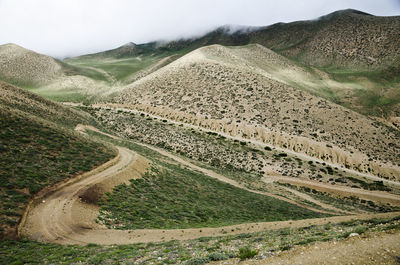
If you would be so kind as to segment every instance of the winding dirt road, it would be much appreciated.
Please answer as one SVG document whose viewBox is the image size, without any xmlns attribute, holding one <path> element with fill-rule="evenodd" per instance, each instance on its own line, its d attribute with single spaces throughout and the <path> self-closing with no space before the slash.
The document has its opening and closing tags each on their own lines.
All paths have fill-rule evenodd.
<svg viewBox="0 0 400 265">
<path fill-rule="evenodd" d="M 392 217 L 400 214 L 396 213 L 351 215 L 291 221 L 251 223 L 214 228 L 178 229 L 169 230 L 151 229 L 129 230 L 117 230 L 109 229 L 95 222 L 98 212 L 98 207 L 81 201 L 80 196 L 86 190 L 113 177 L 131 168 L 135 161 L 140 160 L 139 155 L 125 148 L 117 147 L 120 155 L 119 160 L 110 166 L 80 179 L 59 187 L 52 193 L 35 203 L 33 207 L 28 207 L 26 219 L 21 225 L 20 230 L 23 237 L 43 242 L 51 242 L 63 244 L 77 244 L 84 245 L 89 243 L 104 244 L 124 244 L 144 242 L 153 242 L 192 239 L 207 236 L 221 236 L 229 234 L 238 234 L 290 227 L 303 227 L 311 225 L 317 225 L 347 221 L 357 219 L 367 219 L 379 217 Z M 247 189 L 236 182 L 207 169 L 202 168 L 169 153 L 161 149 L 142 144 L 186 166 L 219 180 L 249 191 L 270 196 L 316 211 L 322 210 L 302 205 L 289 199 L 276 195 Z M 97 129 L 86 126 L 80 126 L 80 130 Z"/>
<path fill-rule="evenodd" d="M 62 187 L 48 196 L 46 196 L 33 207 L 28 213 L 25 222 L 21 229 L 21 235 L 40 241 L 47 242 L 78 243 L 86 244 L 85 240 L 82 240 L 76 237 L 86 230 L 92 231 L 94 222 L 90 213 L 96 210 L 96 207 L 86 203 L 87 209 L 83 208 L 79 196 L 87 188 L 101 182 L 124 169 L 135 159 L 135 154 L 131 151 L 124 148 L 118 147 L 120 157 L 118 162 L 102 171 L 89 176 L 77 182 Z M 79 215 L 79 210 L 88 212 Z"/>
</svg>

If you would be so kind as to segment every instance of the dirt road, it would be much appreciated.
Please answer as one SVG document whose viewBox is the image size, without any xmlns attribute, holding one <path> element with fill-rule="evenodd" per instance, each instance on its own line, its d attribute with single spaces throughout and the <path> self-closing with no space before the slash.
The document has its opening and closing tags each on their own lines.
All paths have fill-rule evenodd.
<svg viewBox="0 0 400 265">
<path fill-rule="evenodd" d="M 131 151 L 124 148 L 118 147 L 120 158 L 118 162 L 102 171 L 96 173 L 70 185 L 66 185 L 62 187 L 55 192 L 44 198 L 30 209 L 25 220 L 24 224 L 21 229 L 21 235 L 35 240 L 47 242 L 78 243 L 86 244 L 85 239 L 83 241 L 76 237 L 84 231 L 94 229 L 96 225 L 93 218 L 93 212 L 97 213 L 96 207 L 89 204 L 85 204 L 86 207 L 82 207 L 83 203 L 80 201 L 79 194 L 89 187 L 105 180 L 111 176 L 118 173 L 129 165 L 135 159 L 135 154 Z"/>
<path fill-rule="evenodd" d="M 291 221 L 270 222 L 242 224 L 216 228 L 186 229 L 163 230 L 155 229 L 125 230 L 116 230 L 108 229 L 104 226 L 94 223 L 98 213 L 97 206 L 82 202 L 79 196 L 83 191 L 128 169 L 136 160 L 138 155 L 127 149 L 118 147 L 120 158 L 118 162 L 102 171 L 98 172 L 70 185 L 63 186 L 55 192 L 46 197 L 28 212 L 26 220 L 21 229 L 22 236 L 35 240 L 45 242 L 52 242 L 64 244 L 86 244 L 90 243 L 103 244 L 122 244 L 192 239 L 207 236 L 220 236 L 230 234 L 248 233 L 288 227 L 303 227 L 311 225 L 317 225 L 347 221 L 357 219 L 368 219 L 376 217 L 387 217 L 396 216 L 400 213 L 373 214 L 353 215 Z M 198 170 L 210 176 L 239 187 L 245 188 L 235 182 L 209 170 L 194 165 L 161 149 L 147 146 L 193 169 Z"/>
<path fill-rule="evenodd" d="M 343 186 L 335 186 L 330 184 L 296 178 L 287 177 L 281 176 L 269 176 L 262 179 L 268 183 L 272 180 L 283 183 L 288 183 L 294 185 L 306 187 L 320 191 L 329 193 L 333 194 L 337 196 L 345 197 L 356 196 L 361 199 L 370 200 L 384 204 L 389 203 L 395 206 L 400 206 L 400 196 L 380 191 L 372 191 L 356 188 L 347 187 Z"/>
</svg>

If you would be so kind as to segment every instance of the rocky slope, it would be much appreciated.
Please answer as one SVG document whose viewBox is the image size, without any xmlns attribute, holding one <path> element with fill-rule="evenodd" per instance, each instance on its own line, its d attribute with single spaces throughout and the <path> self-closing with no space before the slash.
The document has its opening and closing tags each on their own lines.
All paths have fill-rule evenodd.
<svg viewBox="0 0 400 265">
<path fill-rule="evenodd" d="M 374 16 L 354 10 L 342 10 L 322 17 L 317 20 L 274 25 L 261 30 L 250 33 L 251 42 L 256 42 L 278 51 L 287 56 L 296 58 L 304 63 L 317 66 L 328 67 L 336 67 L 357 68 L 366 69 L 387 67 L 399 61 L 400 57 L 400 47 L 398 44 L 400 41 L 400 17 L 380 17 Z"/>
<path fill-rule="evenodd" d="M 394 179 L 399 176 L 399 132 L 374 121 L 364 116 L 303 91 L 296 89 L 284 82 L 285 76 L 296 75 L 302 83 L 312 82 L 315 77 L 307 77 L 310 73 L 304 71 L 270 51 L 256 45 L 239 48 L 229 48 L 216 45 L 196 50 L 161 69 L 133 83 L 114 99 L 115 103 L 130 107 L 228 134 L 249 139 L 253 139 L 292 150 L 360 171 Z M 252 60 L 248 58 L 258 58 L 261 48 L 265 57 L 259 60 Z M 281 75 L 271 76 L 271 72 L 280 72 Z"/>
</svg>

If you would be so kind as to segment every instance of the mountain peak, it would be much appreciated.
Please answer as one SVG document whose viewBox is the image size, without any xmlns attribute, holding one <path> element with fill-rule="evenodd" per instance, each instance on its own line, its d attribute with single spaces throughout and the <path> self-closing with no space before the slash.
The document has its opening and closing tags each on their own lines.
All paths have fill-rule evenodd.
<svg viewBox="0 0 400 265">
<path fill-rule="evenodd" d="M 326 15 L 322 16 L 317 19 L 322 20 L 326 20 L 338 17 L 347 16 L 374 16 L 372 15 L 358 10 L 352 9 L 345 9 L 343 10 L 339 10 Z"/>
<path fill-rule="evenodd" d="M 138 45 L 133 42 L 129 42 L 125 44 L 120 47 L 127 47 L 136 48 L 137 46 Z"/>
</svg>

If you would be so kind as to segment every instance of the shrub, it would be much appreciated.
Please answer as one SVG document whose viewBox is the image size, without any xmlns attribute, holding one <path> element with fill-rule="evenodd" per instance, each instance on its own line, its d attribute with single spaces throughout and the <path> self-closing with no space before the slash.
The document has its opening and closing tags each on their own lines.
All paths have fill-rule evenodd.
<svg viewBox="0 0 400 265">
<path fill-rule="evenodd" d="M 212 261 L 216 261 L 225 260 L 229 258 L 225 253 L 214 252 L 210 254 L 209 253 L 208 258 Z"/>
<path fill-rule="evenodd" d="M 208 257 L 196 257 L 198 258 L 193 258 L 183 263 L 186 265 L 200 265 L 208 263 L 211 261 Z"/>
<path fill-rule="evenodd" d="M 358 234 L 362 234 L 366 232 L 367 228 L 364 226 L 360 226 L 362 225 L 358 226 L 354 229 L 354 230 L 353 232 Z"/>
<path fill-rule="evenodd" d="M 256 250 L 254 250 L 248 246 L 247 246 L 239 249 L 239 258 L 242 260 L 248 259 L 252 258 L 258 254 L 258 251 Z"/>
</svg>

